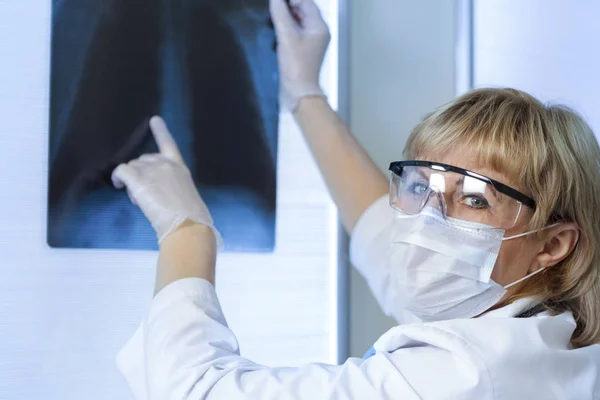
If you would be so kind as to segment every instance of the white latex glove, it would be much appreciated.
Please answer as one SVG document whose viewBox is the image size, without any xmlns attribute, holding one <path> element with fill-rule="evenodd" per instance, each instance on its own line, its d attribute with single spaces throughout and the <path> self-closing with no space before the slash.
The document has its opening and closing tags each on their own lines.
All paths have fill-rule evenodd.
<svg viewBox="0 0 600 400">
<path fill-rule="evenodd" d="M 292 13 L 284 0 L 270 0 L 270 11 L 277 38 L 277 49 L 280 74 L 280 102 L 282 106 L 293 112 L 297 107 L 301 98 L 312 96 L 326 97 L 319 83 L 319 75 L 329 42 L 331 37 L 327 26 L 318 7 L 313 0 L 291 0 Z"/>
<path fill-rule="evenodd" d="M 150 121 L 150 127 L 159 149 L 160 154 L 146 154 L 126 164 L 119 165 L 112 173 L 112 182 L 117 189 L 127 188 L 129 196 L 133 203 L 139 206 L 156 231 L 159 243 L 187 219 L 213 228 L 218 246 L 222 248 L 222 240 L 220 234 L 214 227 L 212 219 L 206 205 L 200 196 L 194 183 L 190 171 L 186 166 L 179 150 L 163 119 L 159 117 L 153 117 Z"/>
</svg>

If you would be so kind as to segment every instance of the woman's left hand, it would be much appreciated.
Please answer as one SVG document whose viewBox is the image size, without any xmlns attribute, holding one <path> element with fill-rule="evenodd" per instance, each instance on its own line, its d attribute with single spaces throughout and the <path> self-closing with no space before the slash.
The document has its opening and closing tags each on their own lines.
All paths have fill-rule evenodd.
<svg viewBox="0 0 600 400">
<path fill-rule="evenodd" d="M 145 154 L 139 158 L 118 166 L 112 173 L 112 182 L 117 189 L 127 188 L 127 192 L 133 203 L 138 205 L 152 225 L 157 235 L 159 243 L 187 220 L 211 227 L 214 231 L 219 247 L 221 243 L 221 237 L 214 227 L 210 212 L 198 192 L 192 178 L 190 171 L 186 166 L 179 150 L 163 119 L 159 117 L 153 117 L 150 121 L 150 127 L 159 149 L 159 154 Z"/>
</svg>

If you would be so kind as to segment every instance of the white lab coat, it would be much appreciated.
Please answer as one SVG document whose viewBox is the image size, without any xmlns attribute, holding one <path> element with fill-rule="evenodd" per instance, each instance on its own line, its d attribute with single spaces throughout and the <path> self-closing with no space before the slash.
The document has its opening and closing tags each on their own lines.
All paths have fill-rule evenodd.
<svg viewBox="0 0 600 400">
<path fill-rule="evenodd" d="M 543 314 L 528 318 L 513 318 L 536 303 L 534 299 L 524 299 L 476 318 L 430 323 L 406 323 L 389 330 L 374 345 L 377 354 L 366 360 L 353 357 L 340 366 L 312 364 L 297 368 L 269 368 L 255 363 L 240 355 L 235 335 L 227 326 L 213 286 L 205 280 L 192 278 L 174 282 L 159 293 L 152 302 L 148 314 L 135 334 L 118 356 L 118 365 L 137 399 L 185 400 L 214 399 L 234 400 L 241 399 L 315 400 L 320 399 L 394 399 L 405 400 L 422 399 L 533 400 L 570 399 L 575 400 L 600 399 L 600 344 L 580 349 L 571 349 L 570 338 L 576 327 L 571 313 L 554 316 Z M 366 278 L 375 294 L 385 274 L 381 248 L 388 244 L 379 240 L 389 227 L 391 216 L 386 198 L 373 204 L 361 218 L 353 234 L 351 252 L 354 263 Z"/>
</svg>

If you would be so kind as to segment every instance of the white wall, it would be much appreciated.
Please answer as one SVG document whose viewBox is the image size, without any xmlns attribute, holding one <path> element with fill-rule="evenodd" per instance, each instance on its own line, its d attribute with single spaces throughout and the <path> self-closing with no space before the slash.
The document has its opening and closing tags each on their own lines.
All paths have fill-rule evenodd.
<svg viewBox="0 0 600 400">
<path fill-rule="evenodd" d="M 444 1 L 384 0 L 349 0 L 350 34 L 349 40 L 350 62 L 350 124 L 354 134 L 381 168 L 386 170 L 390 162 L 401 159 L 404 144 L 411 130 L 425 114 L 454 97 L 455 89 L 456 2 L 449 0 Z M 350 299 L 350 356 L 362 356 L 378 337 L 395 324 L 384 316 L 377 305 L 362 277 L 353 271 L 351 276 Z"/>
<path fill-rule="evenodd" d="M 510 86 L 529 92 L 542 100 L 565 103 L 580 111 L 591 125 L 598 138 L 600 135 L 600 80 L 597 75 L 600 68 L 600 25 L 597 20 L 600 13 L 600 2 L 593 0 L 580 0 L 575 3 L 555 0 L 494 0 L 477 0 L 474 9 L 474 86 Z"/>
</svg>

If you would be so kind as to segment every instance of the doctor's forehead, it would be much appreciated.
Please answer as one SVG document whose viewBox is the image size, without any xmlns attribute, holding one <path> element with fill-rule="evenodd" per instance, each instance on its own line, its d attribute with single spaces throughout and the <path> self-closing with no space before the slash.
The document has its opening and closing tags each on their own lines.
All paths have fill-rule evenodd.
<svg viewBox="0 0 600 400">
<path fill-rule="evenodd" d="M 447 150 L 441 153 L 426 153 L 418 157 L 418 159 L 423 160 L 442 163 L 451 165 L 471 171 L 514 187 L 518 189 L 519 184 L 515 180 L 511 179 L 507 173 L 492 168 L 488 165 L 483 164 L 477 154 L 477 149 L 473 146 L 466 145 L 456 150 L 453 149 Z"/>
</svg>

